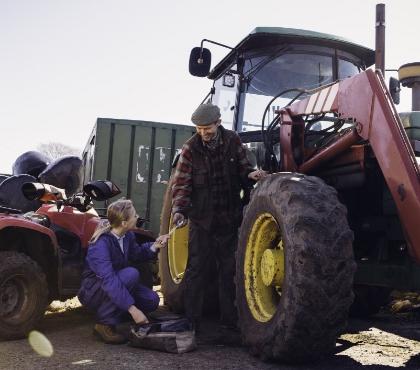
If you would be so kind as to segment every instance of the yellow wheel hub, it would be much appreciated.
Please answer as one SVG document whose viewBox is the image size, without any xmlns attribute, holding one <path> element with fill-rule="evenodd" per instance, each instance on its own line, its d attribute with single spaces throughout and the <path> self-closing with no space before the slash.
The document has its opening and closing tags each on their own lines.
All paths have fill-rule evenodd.
<svg viewBox="0 0 420 370">
<path fill-rule="evenodd" d="M 170 240 L 169 238 L 167 249 L 170 274 L 174 283 L 178 284 L 182 281 L 185 271 L 187 263 L 188 255 L 188 247 L 189 229 L 188 225 L 183 227 L 175 230 L 172 234 Z M 172 225 L 172 217 L 169 224 Z"/>
<path fill-rule="evenodd" d="M 284 268 L 284 252 L 280 229 L 276 221 L 272 215 L 267 212 L 258 216 L 251 229 L 246 248 L 244 266 L 244 271 L 246 295 L 248 306 L 254 318 L 261 322 L 267 322 L 274 316 L 278 305 L 285 273 Z"/>
<path fill-rule="evenodd" d="M 276 249 L 266 249 L 263 253 L 261 261 L 261 272 L 262 280 L 265 286 L 281 286 L 283 282 L 284 272 L 284 254 L 282 250 Z"/>
</svg>

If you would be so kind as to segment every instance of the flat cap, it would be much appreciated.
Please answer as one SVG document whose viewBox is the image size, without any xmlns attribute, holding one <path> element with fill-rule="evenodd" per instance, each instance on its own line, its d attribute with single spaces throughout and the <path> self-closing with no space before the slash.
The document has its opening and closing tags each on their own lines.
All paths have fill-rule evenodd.
<svg viewBox="0 0 420 370">
<path fill-rule="evenodd" d="M 217 121 L 221 116 L 219 107 L 210 103 L 205 103 L 207 104 L 201 104 L 194 112 L 191 117 L 191 121 L 196 125 L 200 126 L 204 126 L 209 125 Z"/>
</svg>

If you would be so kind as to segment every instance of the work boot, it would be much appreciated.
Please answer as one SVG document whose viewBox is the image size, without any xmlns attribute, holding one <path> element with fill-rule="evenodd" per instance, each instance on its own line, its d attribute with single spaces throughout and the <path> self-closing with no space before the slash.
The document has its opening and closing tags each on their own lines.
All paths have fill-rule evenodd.
<svg viewBox="0 0 420 370">
<path fill-rule="evenodd" d="M 101 324 L 95 324 L 94 329 L 94 333 L 99 339 L 108 344 L 122 344 L 127 342 L 127 339 L 122 335 L 116 332 L 115 328 L 113 326 Z"/>
</svg>

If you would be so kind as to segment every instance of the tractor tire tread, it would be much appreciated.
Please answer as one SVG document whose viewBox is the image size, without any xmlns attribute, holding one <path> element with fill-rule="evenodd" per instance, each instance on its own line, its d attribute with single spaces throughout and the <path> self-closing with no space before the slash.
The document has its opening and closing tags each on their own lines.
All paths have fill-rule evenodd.
<svg viewBox="0 0 420 370">
<path fill-rule="evenodd" d="M 263 340 L 254 337 L 254 333 L 245 328 L 246 320 L 241 322 L 244 343 L 252 347 L 252 352 L 258 352 L 264 357 L 292 362 L 301 362 L 320 357 L 334 350 L 336 338 L 345 328 L 349 307 L 353 301 L 352 284 L 356 265 L 354 261 L 352 248 L 353 234 L 347 224 L 346 209 L 338 200 L 336 190 L 316 177 L 290 173 L 278 173 L 270 176 L 263 180 L 254 191 L 247 209 L 240 232 L 239 245 L 246 243 L 252 222 L 252 210 L 260 208 L 262 203 L 271 204 L 278 212 L 278 217 L 284 220 L 282 234 L 287 246 L 292 245 L 288 253 L 291 264 L 286 266 L 286 278 L 290 282 L 284 295 L 283 307 L 287 310 L 287 314 L 276 314 L 271 325 L 271 334 Z M 244 308 L 238 307 L 240 316 L 244 316 Z M 241 289 L 237 289 L 237 296 L 244 295 Z M 237 270 L 242 267 L 238 265 Z"/>
</svg>

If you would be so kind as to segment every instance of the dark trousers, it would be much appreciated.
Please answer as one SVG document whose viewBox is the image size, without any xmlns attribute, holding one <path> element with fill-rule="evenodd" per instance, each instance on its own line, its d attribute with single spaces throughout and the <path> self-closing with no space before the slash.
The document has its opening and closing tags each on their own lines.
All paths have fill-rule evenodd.
<svg viewBox="0 0 420 370">
<path fill-rule="evenodd" d="M 235 253 L 237 245 L 237 230 L 232 228 L 231 232 L 219 228 L 208 231 L 198 225 L 190 220 L 189 227 L 189 240 L 188 259 L 185 277 L 186 290 L 185 293 L 185 304 L 186 316 L 193 322 L 197 324 L 201 317 L 203 301 L 203 295 L 206 285 L 218 283 L 219 301 L 222 324 L 231 325 L 236 325 L 237 317 L 236 309 L 234 305 L 235 295 L 234 275 L 235 271 Z M 217 267 L 217 277 L 210 275 L 210 262 L 214 257 Z"/>
<path fill-rule="evenodd" d="M 118 277 L 128 290 L 135 300 L 135 306 L 144 312 L 151 312 L 157 309 L 159 302 L 158 293 L 139 283 L 139 274 L 138 270 L 132 267 L 127 267 L 117 272 Z M 96 322 L 107 325 L 115 325 L 123 321 L 127 316 L 127 311 L 122 310 L 111 301 L 105 291 L 98 289 L 93 302 L 89 302 L 95 306 L 96 316 Z"/>
</svg>

